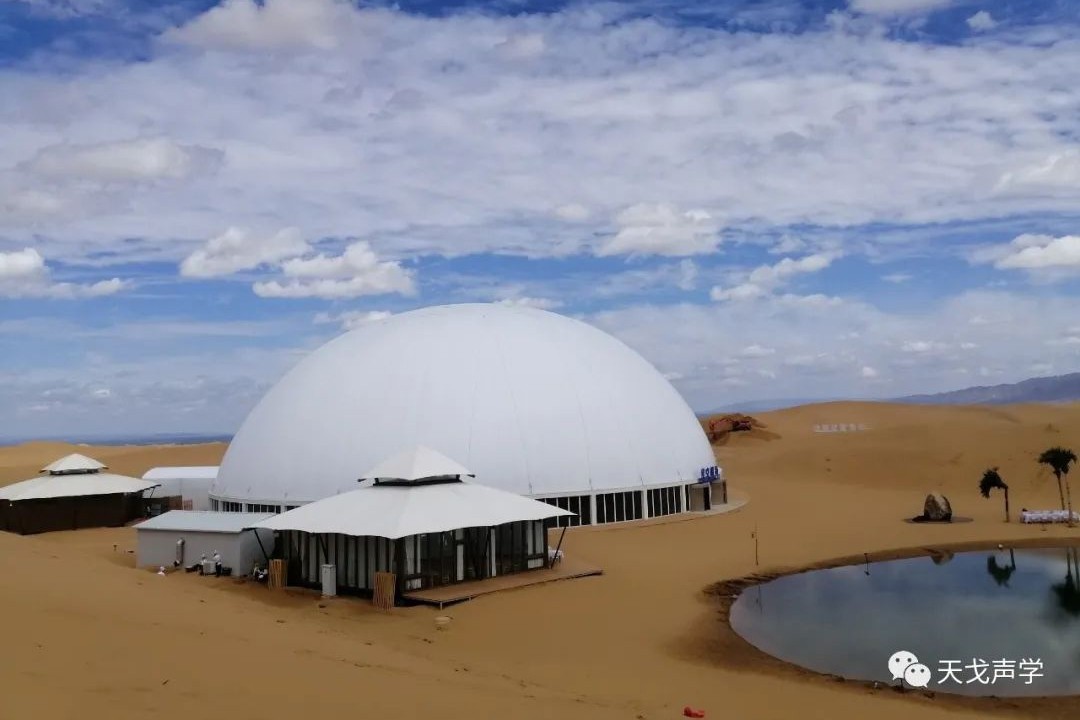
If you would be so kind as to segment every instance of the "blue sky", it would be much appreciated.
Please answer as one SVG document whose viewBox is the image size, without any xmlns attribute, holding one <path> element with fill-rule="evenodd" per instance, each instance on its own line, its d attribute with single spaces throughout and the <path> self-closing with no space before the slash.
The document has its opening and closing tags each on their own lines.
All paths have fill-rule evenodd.
<svg viewBox="0 0 1080 720">
<path fill-rule="evenodd" d="M 884 397 L 1011 381 L 1080 368 L 1080 85 L 1080 7 L 1076 3 L 908 0 L 681 2 L 412 2 L 359 4 L 333 0 L 124 3 L 117 0 L 17 0 L 0 9 L 0 207 L 0 437 L 131 432 L 230 432 L 272 381 L 305 354 L 336 334 L 379 317 L 430 304 L 476 301 L 528 304 L 578 317 L 618 336 L 655 363 L 699 410 L 761 398 Z"/>
</svg>

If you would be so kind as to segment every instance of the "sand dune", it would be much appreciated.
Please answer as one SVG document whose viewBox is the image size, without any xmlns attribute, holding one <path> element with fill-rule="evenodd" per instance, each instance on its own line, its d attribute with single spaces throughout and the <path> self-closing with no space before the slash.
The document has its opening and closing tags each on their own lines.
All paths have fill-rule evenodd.
<svg viewBox="0 0 1080 720">
<path fill-rule="evenodd" d="M 1035 465 L 1034 456 L 1050 444 L 1080 445 L 1080 405 L 966 408 L 834 403 L 759 414 L 768 432 L 735 433 L 716 451 L 734 489 L 751 502 L 731 515 L 571 530 L 563 548 L 604 568 L 605 575 L 489 596 L 450 609 L 451 629 L 437 633 L 429 608 L 403 609 L 385 617 L 357 600 L 320 601 L 307 593 L 271 594 L 263 588 L 181 574 L 163 577 L 131 568 L 134 531 L 122 528 L 23 538 L 0 533 L 0 609 L 6 622 L 0 664 L 4 718 L 281 717 L 313 712 L 365 717 L 676 718 L 685 704 L 703 708 L 711 718 L 774 720 L 790 718 L 960 719 L 999 716 L 1007 707 L 970 707 L 743 666 L 724 641 L 716 604 L 704 590 L 718 581 L 866 552 L 968 541 L 1080 537 L 1078 530 L 1004 524 L 1000 498 L 982 499 L 975 488 L 983 469 L 996 464 L 1012 489 L 1013 507 L 1055 507 L 1058 495 L 1053 478 Z M 152 465 L 217 463 L 223 445 L 153 448 L 83 448 L 121 473 L 140 474 Z M 71 447 L 37 443 L 0 449 L 0 483 L 24 478 Z M 942 490 L 972 523 L 927 527 L 900 521 L 920 511 L 924 494 Z M 1078 703 L 1064 700 L 1016 711 L 1020 716 L 1063 719 L 1080 716 Z M 825 423 L 863 423 L 870 429 L 848 433 L 814 433 L 813 425 Z M 755 567 L 751 531 L 759 531 L 761 565 Z"/>
</svg>

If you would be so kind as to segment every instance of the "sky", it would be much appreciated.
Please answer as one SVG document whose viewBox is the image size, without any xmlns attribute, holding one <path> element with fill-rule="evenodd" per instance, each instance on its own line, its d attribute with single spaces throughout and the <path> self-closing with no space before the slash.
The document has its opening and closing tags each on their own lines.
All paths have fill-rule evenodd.
<svg viewBox="0 0 1080 720">
<path fill-rule="evenodd" d="M 270 385 L 300 358 L 338 334 L 381 317 L 428 305 L 475 301 L 530 305 L 574 316 L 615 335 L 650 360 L 699 411 L 770 398 L 885 398 L 1080 370 L 1080 4 L 1067 0 L 737 0 L 713 4 L 684 0 L 626 2 L 253 0 L 200 1 L 10 0 L 0 4 L 0 275 L 0 438 L 83 433 L 232 432 Z"/>
</svg>

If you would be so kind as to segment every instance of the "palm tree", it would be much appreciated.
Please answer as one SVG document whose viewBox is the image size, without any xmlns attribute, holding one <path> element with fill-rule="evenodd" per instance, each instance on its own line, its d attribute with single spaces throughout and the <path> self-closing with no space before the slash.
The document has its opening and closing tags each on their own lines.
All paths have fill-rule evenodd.
<svg viewBox="0 0 1080 720">
<path fill-rule="evenodd" d="M 1060 447 L 1053 447 L 1043 452 L 1038 458 L 1038 462 L 1049 467 L 1054 474 L 1057 480 L 1062 509 L 1066 511 L 1066 496 L 1068 500 L 1068 513 L 1069 525 L 1073 523 L 1071 499 L 1071 493 L 1067 479 L 1070 466 L 1078 460 L 1072 450 Z"/>
<path fill-rule="evenodd" d="M 985 471 L 979 483 L 979 488 L 981 493 L 984 498 L 989 498 L 990 494 L 993 489 L 1001 489 L 1004 494 L 1006 523 L 1010 519 L 1009 506 L 1009 491 L 1008 486 L 1003 480 L 998 472 L 998 468 L 994 467 Z"/>
</svg>

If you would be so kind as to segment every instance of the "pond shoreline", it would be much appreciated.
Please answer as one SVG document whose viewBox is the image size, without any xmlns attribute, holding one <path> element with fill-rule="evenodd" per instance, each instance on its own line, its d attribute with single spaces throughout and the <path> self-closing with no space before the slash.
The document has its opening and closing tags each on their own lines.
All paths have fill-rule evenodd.
<svg viewBox="0 0 1080 720">
<path fill-rule="evenodd" d="M 711 636 L 703 640 L 708 646 L 708 655 L 717 664 L 732 670 L 765 674 L 814 683 L 826 682 L 847 687 L 854 693 L 900 695 L 918 704 L 931 703 L 937 706 L 992 712 L 1005 716 L 1036 717 L 1040 720 L 1074 720 L 1080 716 L 1080 695 L 1013 697 L 977 697 L 920 689 L 904 689 L 886 683 L 849 679 L 836 675 L 818 672 L 786 661 L 764 652 L 737 633 L 730 623 L 730 611 L 733 604 L 745 590 L 778 578 L 819 570 L 877 562 L 990 550 L 997 550 L 999 545 L 1013 550 L 1071 547 L 1080 547 L 1080 537 L 1072 538 L 1044 538 L 1003 541 L 974 541 L 909 547 L 833 558 L 797 568 L 782 568 L 718 582 L 705 588 L 706 595 L 714 603 L 719 619 Z"/>
</svg>

